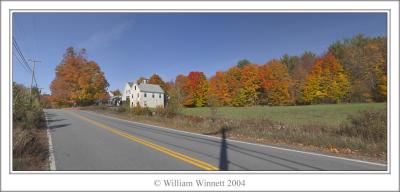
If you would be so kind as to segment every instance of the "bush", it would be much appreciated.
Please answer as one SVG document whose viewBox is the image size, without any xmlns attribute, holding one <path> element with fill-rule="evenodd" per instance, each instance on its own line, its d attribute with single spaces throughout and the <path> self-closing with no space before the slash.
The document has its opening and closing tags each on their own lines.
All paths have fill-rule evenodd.
<svg viewBox="0 0 400 192">
<path fill-rule="evenodd" d="M 14 83 L 13 86 L 13 123 L 23 128 L 32 129 L 40 128 L 43 121 L 43 112 L 38 99 L 34 94 L 30 94 L 28 89 L 21 85 Z"/>
<path fill-rule="evenodd" d="M 118 106 L 116 111 L 119 113 L 123 113 L 127 111 L 130 111 L 130 104 L 129 100 L 125 100 L 127 101 L 123 101 L 122 104 L 123 105 Z"/>
<path fill-rule="evenodd" d="M 143 115 L 150 116 L 152 115 L 152 111 L 147 107 L 141 107 L 139 103 L 137 103 L 135 107 L 133 107 L 131 111 L 132 111 L 133 114 L 138 115 Z"/>
<path fill-rule="evenodd" d="M 179 114 L 181 112 L 182 106 L 182 97 L 180 94 L 178 89 L 176 88 L 170 90 L 169 98 L 166 104 L 164 111 L 164 116 L 169 117 L 167 118 L 172 118 Z"/>
<path fill-rule="evenodd" d="M 37 170 L 46 169 L 48 152 L 47 137 L 45 128 L 43 111 L 38 98 L 38 92 L 32 91 L 32 95 L 29 90 L 22 85 L 13 83 L 13 155 L 13 170 Z"/>
<path fill-rule="evenodd" d="M 350 115 L 348 118 L 350 122 L 346 124 L 343 124 L 339 130 L 339 134 L 354 137 L 359 137 L 366 141 L 374 141 L 375 143 L 380 142 L 386 142 L 387 138 L 387 117 L 386 110 L 376 110 L 370 109 L 372 110 L 365 110 L 356 115 Z"/>
<path fill-rule="evenodd" d="M 156 113 L 154 114 L 162 117 L 167 116 L 167 112 L 165 108 L 161 106 L 158 106 L 156 107 L 154 112 Z"/>
</svg>

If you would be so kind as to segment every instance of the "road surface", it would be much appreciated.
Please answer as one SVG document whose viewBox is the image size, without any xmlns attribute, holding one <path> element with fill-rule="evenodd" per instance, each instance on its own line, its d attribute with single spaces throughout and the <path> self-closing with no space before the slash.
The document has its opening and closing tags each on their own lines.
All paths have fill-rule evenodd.
<svg viewBox="0 0 400 192">
<path fill-rule="evenodd" d="M 48 127 L 50 132 L 56 170 L 65 171 L 158 171 L 213 170 L 276 171 L 343 171 L 347 170 L 356 171 L 384 171 L 388 168 L 385 165 L 318 154 L 285 149 L 264 145 L 260 145 L 234 141 L 221 138 L 189 133 L 165 128 L 122 120 L 87 111 L 77 110 L 49 109 L 45 111 L 48 121 Z"/>
</svg>

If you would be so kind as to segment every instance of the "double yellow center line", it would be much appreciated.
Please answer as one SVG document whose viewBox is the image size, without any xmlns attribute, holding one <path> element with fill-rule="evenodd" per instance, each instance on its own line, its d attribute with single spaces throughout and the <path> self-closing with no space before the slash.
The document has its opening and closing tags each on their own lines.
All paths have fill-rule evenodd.
<svg viewBox="0 0 400 192">
<path fill-rule="evenodd" d="M 128 133 L 125 132 L 100 123 L 83 116 L 77 114 L 73 112 L 68 112 L 71 114 L 79 118 L 97 126 L 115 134 L 146 146 L 166 154 L 175 158 L 183 161 L 205 170 L 216 171 L 214 170 L 219 170 L 218 168 L 212 165 L 197 159 L 188 156 L 178 152 L 169 149 L 164 147 L 145 140 Z"/>
</svg>

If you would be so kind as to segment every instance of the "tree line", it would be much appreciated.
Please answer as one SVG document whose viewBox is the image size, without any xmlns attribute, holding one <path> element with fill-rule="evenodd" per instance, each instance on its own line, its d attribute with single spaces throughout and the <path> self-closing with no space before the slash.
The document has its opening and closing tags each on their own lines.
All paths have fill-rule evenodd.
<svg viewBox="0 0 400 192">
<path fill-rule="evenodd" d="M 263 64 L 254 64 L 247 60 L 241 60 L 234 66 L 225 71 L 218 71 L 208 80 L 203 72 L 193 71 L 186 75 L 178 75 L 173 82 L 167 83 L 167 93 L 174 89 L 174 96 L 178 95 L 180 104 L 189 107 L 198 107 L 210 105 L 225 106 L 282 105 L 296 105 L 349 102 L 385 102 L 387 95 L 387 42 L 386 37 L 367 37 L 361 34 L 348 39 L 335 42 L 329 46 L 327 51 L 319 56 L 311 52 L 305 52 L 299 56 L 293 56 L 285 55 L 279 59 L 274 59 Z"/>
<path fill-rule="evenodd" d="M 360 34 L 351 38 L 333 42 L 324 53 L 318 56 L 311 52 L 307 51 L 298 56 L 283 55 L 280 59 L 273 59 L 263 64 L 255 64 L 245 59 L 225 71 L 218 71 L 211 77 L 207 79 L 204 73 L 199 71 L 191 71 L 187 75 L 179 74 L 173 81 L 165 82 L 156 73 L 151 76 L 148 83 L 160 85 L 162 89 L 166 91 L 167 104 L 172 103 L 188 107 L 221 106 L 288 105 L 300 105 L 326 103 L 355 102 L 385 102 L 387 97 L 387 37 L 368 37 Z M 56 77 L 51 84 L 51 102 L 57 105 L 69 105 L 76 104 L 83 105 L 92 104 L 97 100 L 103 100 L 107 98 L 107 89 L 109 85 L 102 71 L 96 62 L 87 60 L 84 48 L 77 53 L 71 46 L 66 52 L 61 63 L 56 67 Z M 141 77 L 137 80 L 138 84 L 145 78 Z M 116 95 L 120 94 L 119 90 L 115 90 Z"/>
</svg>

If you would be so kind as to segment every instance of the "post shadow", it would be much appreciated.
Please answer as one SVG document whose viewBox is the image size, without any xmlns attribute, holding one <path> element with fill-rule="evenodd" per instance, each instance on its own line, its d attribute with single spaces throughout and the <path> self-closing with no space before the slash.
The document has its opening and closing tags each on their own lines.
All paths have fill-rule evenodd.
<svg viewBox="0 0 400 192">
<path fill-rule="evenodd" d="M 228 169 L 229 163 L 227 153 L 226 133 L 227 130 L 224 126 L 221 130 L 222 137 L 221 140 L 220 157 L 219 166 L 219 170 L 222 171 L 227 171 Z"/>
</svg>

